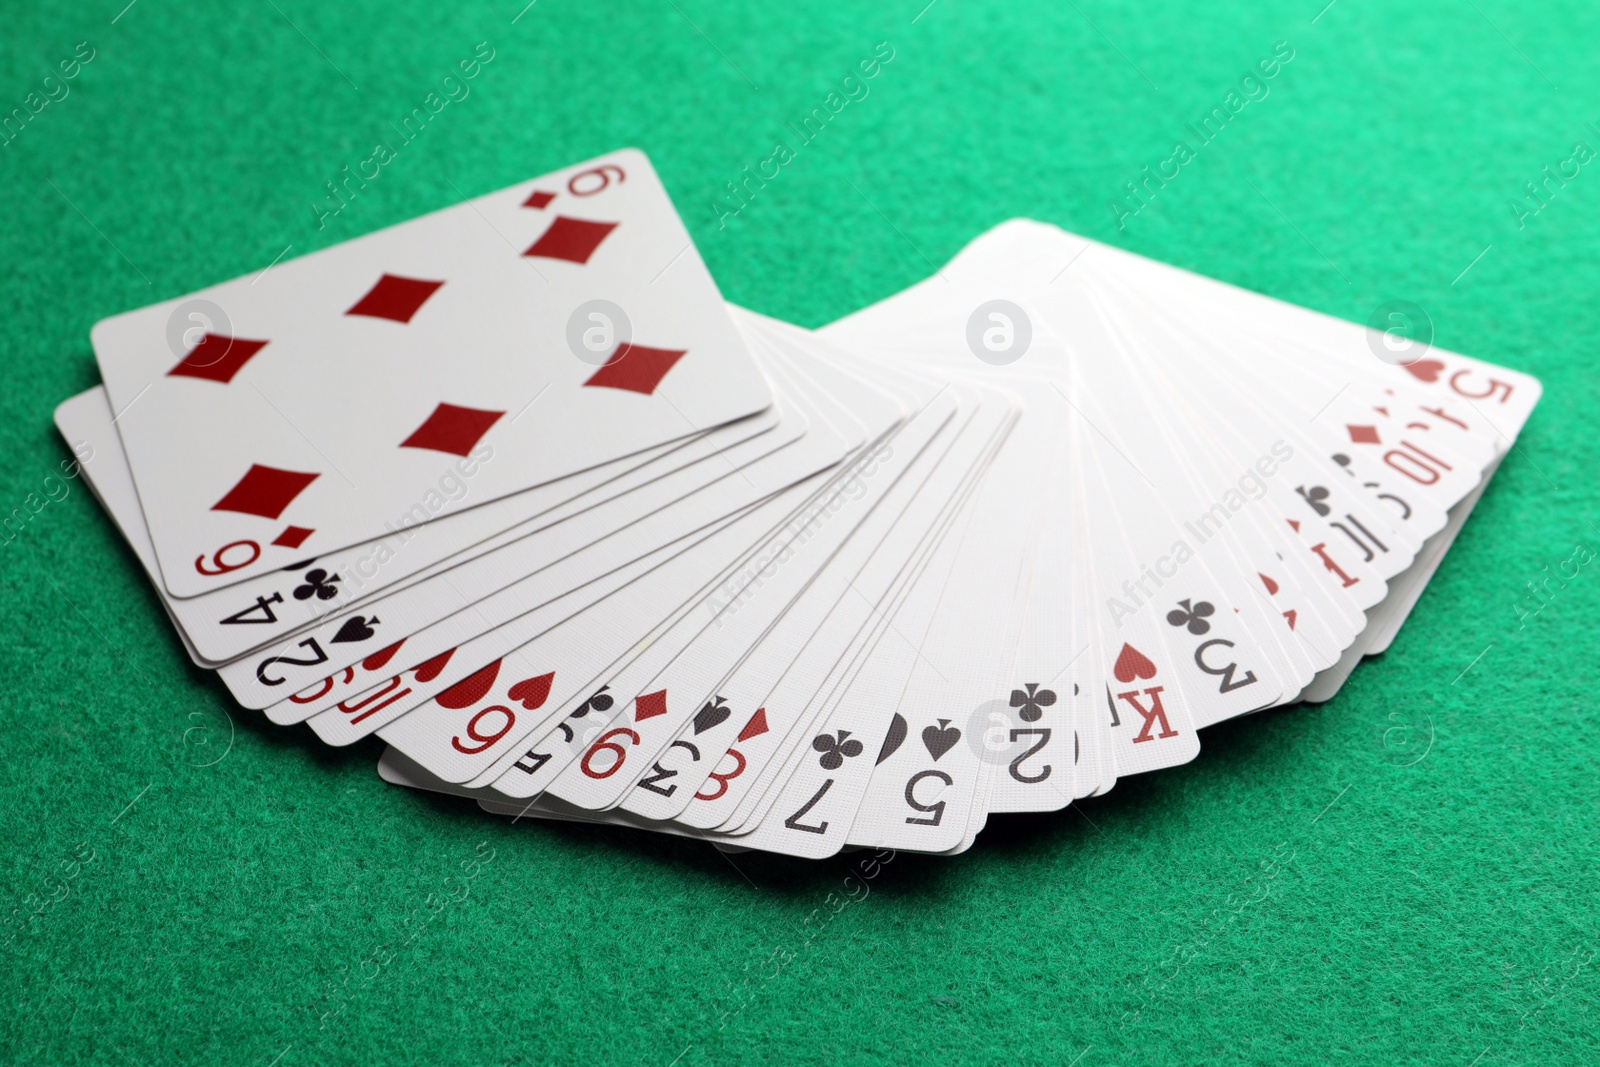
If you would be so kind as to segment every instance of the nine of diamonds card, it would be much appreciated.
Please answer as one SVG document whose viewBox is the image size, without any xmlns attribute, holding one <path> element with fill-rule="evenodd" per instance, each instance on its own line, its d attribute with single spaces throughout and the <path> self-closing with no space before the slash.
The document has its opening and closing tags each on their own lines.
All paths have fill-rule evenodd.
<svg viewBox="0 0 1600 1067">
<path fill-rule="evenodd" d="M 93 445 L 83 471 L 147 572 L 195 662 L 216 669 L 240 703 L 339 746 L 376 733 L 389 744 L 378 770 L 387 782 L 472 797 L 489 813 L 630 827 L 812 858 L 866 846 L 949 854 L 969 848 L 991 813 L 1055 810 L 1137 774 L 1193 760 L 1207 725 L 1272 707 L 1331 698 L 1363 657 L 1386 649 L 1539 399 L 1540 383 L 1520 372 L 1438 349 L 1394 356 L 1370 331 L 1021 219 L 982 234 L 930 279 L 814 333 L 725 304 L 645 157 L 625 150 L 96 326 L 92 337 L 105 385 L 61 404 L 56 423 L 69 442 Z"/>
<path fill-rule="evenodd" d="M 625 150 L 199 292 L 101 321 L 92 332 L 94 348 L 166 586 L 175 596 L 191 596 L 371 538 L 405 514 L 455 459 L 486 443 L 497 457 L 475 480 L 472 498 L 445 507 L 446 515 L 753 414 L 771 403 L 771 392 L 721 305 L 720 296 L 646 158 Z M 185 306 L 209 312 L 210 329 L 189 330 Z M 594 365 L 573 353 L 595 350 Z"/>
</svg>

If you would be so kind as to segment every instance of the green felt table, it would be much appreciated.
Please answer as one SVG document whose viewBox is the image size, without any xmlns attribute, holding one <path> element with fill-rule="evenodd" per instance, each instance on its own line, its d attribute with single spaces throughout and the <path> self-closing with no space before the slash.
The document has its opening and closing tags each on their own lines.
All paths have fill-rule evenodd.
<svg viewBox="0 0 1600 1067">
<path fill-rule="evenodd" d="M 22 509 L 0 546 L 1 905 L 13 920 L 0 955 L 0 1061 L 23 1063 L 820 1063 L 851 1062 L 1556 1064 L 1598 1060 L 1595 633 L 1600 577 L 1590 565 L 1533 600 L 1529 589 L 1599 537 L 1595 487 L 1600 171 L 1566 161 L 1600 147 L 1600 11 L 1592 3 L 1479 0 L 1234 2 L 894 3 L 517 0 L 327 4 L 96 0 L 80 5 L 8 4 L 0 44 L 0 116 L 24 108 L 1 148 L 0 513 Z M 67 454 L 49 420 L 55 403 L 97 382 L 87 331 L 98 318 L 231 278 L 626 144 L 649 153 L 728 299 L 816 326 L 919 280 L 987 226 L 1025 215 L 1355 321 L 1390 299 L 1424 307 L 1442 345 L 1540 375 L 1545 398 L 1391 651 L 1361 668 L 1335 700 L 1209 729 L 1198 760 L 1057 814 L 996 819 L 963 857 L 800 863 L 624 831 L 507 823 L 466 802 L 392 789 L 375 776 L 376 741 L 336 751 L 237 708 L 211 676 L 190 666 L 141 570 L 81 483 L 48 481 Z M 1294 55 L 1208 145 L 1189 130 L 1282 42 Z M 494 56 L 408 144 L 394 130 L 481 41 Z M 893 56 L 808 144 L 794 130 L 882 41 Z M 398 146 L 376 176 L 341 205 L 325 190 L 381 143 Z M 1194 156 L 1140 204 L 1126 190 L 1182 139 Z M 783 142 L 791 158 L 741 207 L 724 194 Z M 45 80 L 84 41 L 74 78 Z"/>
</svg>

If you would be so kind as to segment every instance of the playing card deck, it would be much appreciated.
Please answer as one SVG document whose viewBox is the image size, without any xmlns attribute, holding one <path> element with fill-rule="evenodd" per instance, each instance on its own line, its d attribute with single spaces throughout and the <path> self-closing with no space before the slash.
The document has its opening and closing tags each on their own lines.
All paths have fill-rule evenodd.
<svg viewBox="0 0 1600 1067">
<path fill-rule="evenodd" d="M 1117 778 L 1193 760 L 1203 727 L 1274 706 L 1330 699 L 1362 658 L 1387 649 L 1540 397 L 1529 375 L 1434 348 L 1395 364 L 1371 331 L 1026 220 L 985 232 L 928 280 L 814 333 L 725 304 L 644 155 L 626 150 L 97 325 L 92 338 L 105 384 L 61 404 L 55 421 L 69 444 L 93 446 L 84 476 L 146 570 L 193 661 L 218 672 L 240 704 L 341 746 L 375 733 L 388 743 L 378 771 L 390 783 L 471 797 L 496 815 L 627 826 L 816 859 L 855 846 L 954 854 L 970 846 L 991 812 L 1050 811 L 1112 788 Z"/>
</svg>

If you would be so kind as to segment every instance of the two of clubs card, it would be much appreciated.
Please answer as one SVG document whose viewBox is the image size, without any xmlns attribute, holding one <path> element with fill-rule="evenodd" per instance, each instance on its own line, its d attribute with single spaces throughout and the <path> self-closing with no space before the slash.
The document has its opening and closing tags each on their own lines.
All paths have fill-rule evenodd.
<svg viewBox="0 0 1600 1067">
<path fill-rule="evenodd" d="M 1054 810 L 1111 788 L 1119 777 L 1193 760 L 1203 726 L 1277 705 L 1328 700 L 1363 658 L 1387 648 L 1539 398 L 1539 382 L 1516 371 L 1433 348 L 1402 359 L 1373 331 L 1018 219 L 979 236 L 931 278 L 815 332 L 726 304 L 645 156 L 613 153 L 184 297 L 103 320 L 91 334 L 104 384 L 60 405 L 55 420 L 99 499 L 142 563 L 193 662 L 215 671 L 240 704 L 339 747 L 376 733 L 388 744 L 377 770 L 391 784 L 460 795 L 508 818 L 616 825 L 816 859 L 856 846 L 954 854 L 970 847 L 990 813 Z"/>
</svg>

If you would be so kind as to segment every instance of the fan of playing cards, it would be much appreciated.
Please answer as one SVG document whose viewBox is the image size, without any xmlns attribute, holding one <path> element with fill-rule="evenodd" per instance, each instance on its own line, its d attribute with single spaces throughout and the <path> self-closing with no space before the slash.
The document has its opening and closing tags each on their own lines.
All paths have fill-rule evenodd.
<svg viewBox="0 0 1600 1067">
<path fill-rule="evenodd" d="M 625 150 L 165 303 L 102 320 L 91 335 L 104 385 L 62 403 L 55 418 L 100 499 L 149 573 L 194 662 L 217 671 L 240 704 L 341 746 L 375 733 L 389 744 L 378 771 L 389 782 L 473 797 L 495 814 L 624 825 L 816 859 L 856 845 L 954 854 L 969 847 L 991 812 L 1048 811 L 1111 788 L 1117 777 L 1185 763 L 1199 752 L 1198 728 L 1264 708 L 1331 697 L 1361 658 L 1385 650 L 1539 398 L 1540 384 L 1526 374 L 1386 336 L 1024 220 L 985 232 L 927 281 L 814 333 L 725 304 L 645 156 Z"/>
</svg>

